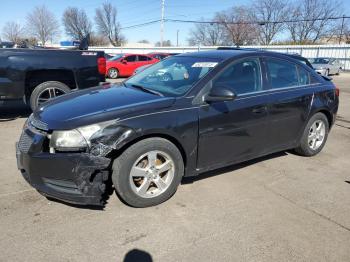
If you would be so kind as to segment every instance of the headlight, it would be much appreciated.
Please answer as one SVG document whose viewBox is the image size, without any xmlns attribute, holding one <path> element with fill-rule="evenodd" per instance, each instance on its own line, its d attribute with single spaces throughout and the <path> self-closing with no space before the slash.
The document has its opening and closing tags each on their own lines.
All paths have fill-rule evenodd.
<svg viewBox="0 0 350 262">
<path fill-rule="evenodd" d="M 98 135 L 106 126 L 110 125 L 115 122 L 114 119 L 113 121 L 109 121 L 82 127 L 76 129 L 64 131 L 54 131 L 51 136 L 50 141 L 50 148 L 52 148 L 61 151 L 77 151 L 85 149 L 90 146 L 90 140 Z"/>
</svg>

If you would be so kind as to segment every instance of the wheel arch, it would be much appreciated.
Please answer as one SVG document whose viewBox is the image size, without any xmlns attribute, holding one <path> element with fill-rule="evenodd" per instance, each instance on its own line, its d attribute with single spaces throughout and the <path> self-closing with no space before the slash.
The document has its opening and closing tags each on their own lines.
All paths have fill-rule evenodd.
<svg viewBox="0 0 350 262">
<path fill-rule="evenodd" d="M 49 69 L 47 70 L 35 70 L 29 71 L 26 73 L 25 80 L 25 97 L 28 102 L 29 97 L 30 99 L 31 94 L 36 86 L 45 82 L 51 81 L 55 81 L 60 82 L 66 85 L 71 89 L 73 89 L 77 87 L 76 78 L 74 73 L 72 70 L 60 69 Z"/>
<path fill-rule="evenodd" d="M 163 133 L 151 133 L 136 137 L 135 137 L 126 142 L 116 149 L 111 152 L 110 155 L 113 159 L 117 158 L 120 155 L 128 148 L 134 144 L 145 139 L 152 138 L 162 138 L 167 140 L 173 144 L 177 147 L 181 154 L 183 159 L 184 165 L 186 168 L 187 160 L 187 155 L 185 150 L 183 146 L 179 140 L 173 136 Z"/>
<path fill-rule="evenodd" d="M 313 113 L 313 115 L 317 113 L 322 113 L 327 117 L 328 123 L 329 128 L 331 128 L 332 125 L 334 120 L 333 117 L 332 113 L 328 110 L 326 109 L 321 109 Z"/>
</svg>

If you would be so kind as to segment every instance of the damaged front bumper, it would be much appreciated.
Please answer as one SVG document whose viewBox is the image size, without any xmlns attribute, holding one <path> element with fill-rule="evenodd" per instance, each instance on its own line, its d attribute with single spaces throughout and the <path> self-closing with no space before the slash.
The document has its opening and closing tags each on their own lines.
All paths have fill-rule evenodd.
<svg viewBox="0 0 350 262">
<path fill-rule="evenodd" d="M 106 182 L 109 177 L 109 168 L 111 160 L 108 158 L 100 156 L 94 156 L 88 153 L 50 153 L 43 150 L 47 139 L 46 135 L 39 131 L 31 129 L 24 129 L 21 136 L 20 140 L 16 145 L 16 149 L 17 165 L 26 181 L 39 191 L 43 195 L 74 204 L 91 205 L 104 205 L 104 196 L 106 189 Z"/>
</svg>

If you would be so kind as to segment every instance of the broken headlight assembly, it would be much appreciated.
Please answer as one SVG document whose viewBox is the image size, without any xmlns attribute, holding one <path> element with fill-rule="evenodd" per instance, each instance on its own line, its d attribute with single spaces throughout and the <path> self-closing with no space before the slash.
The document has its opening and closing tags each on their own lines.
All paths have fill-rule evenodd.
<svg viewBox="0 0 350 262">
<path fill-rule="evenodd" d="M 104 128 L 116 122 L 114 121 L 109 121 L 90 125 L 78 128 L 71 130 L 62 130 L 54 131 L 49 137 L 50 141 L 49 145 L 51 154 L 57 151 L 71 152 L 78 151 L 84 151 L 88 149 L 91 145 L 91 140 L 99 136 L 102 132 Z"/>
</svg>

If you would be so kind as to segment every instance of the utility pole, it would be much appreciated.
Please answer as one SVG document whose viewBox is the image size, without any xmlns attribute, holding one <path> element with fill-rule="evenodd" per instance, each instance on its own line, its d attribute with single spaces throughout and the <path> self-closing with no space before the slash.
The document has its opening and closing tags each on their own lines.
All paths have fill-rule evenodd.
<svg viewBox="0 0 350 262">
<path fill-rule="evenodd" d="M 341 44 L 342 37 L 344 28 L 344 23 L 345 15 L 343 15 L 342 20 L 341 30 L 339 38 L 339 44 Z"/>
<path fill-rule="evenodd" d="M 178 48 L 179 42 L 179 30 L 177 30 L 177 38 L 176 45 Z"/>
<path fill-rule="evenodd" d="M 163 47 L 164 35 L 164 14 L 165 4 L 165 0 L 161 0 L 161 16 L 160 33 L 160 46 Z"/>
</svg>

